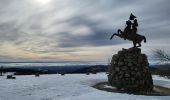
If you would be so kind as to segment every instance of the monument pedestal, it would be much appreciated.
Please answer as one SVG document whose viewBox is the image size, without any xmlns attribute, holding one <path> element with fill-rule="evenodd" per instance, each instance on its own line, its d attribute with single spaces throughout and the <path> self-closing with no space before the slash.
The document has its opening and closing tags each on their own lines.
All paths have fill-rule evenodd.
<svg viewBox="0 0 170 100">
<path fill-rule="evenodd" d="M 137 48 L 131 48 L 129 49 L 122 49 L 122 51 L 119 51 L 118 54 L 113 55 L 111 62 L 111 63 L 109 66 L 109 73 L 108 78 L 110 85 L 111 85 L 118 88 L 116 89 L 123 89 L 128 92 L 148 92 L 152 91 L 153 87 L 153 82 L 151 74 L 149 71 L 149 64 L 147 58 L 148 57 L 144 54 L 141 54 L 141 49 Z"/>
</svg>

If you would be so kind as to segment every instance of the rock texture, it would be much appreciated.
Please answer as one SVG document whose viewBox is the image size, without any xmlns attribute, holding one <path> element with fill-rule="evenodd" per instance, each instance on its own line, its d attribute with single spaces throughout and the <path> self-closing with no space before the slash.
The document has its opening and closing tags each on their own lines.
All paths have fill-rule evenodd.
<svg viewBox="0 0 170 100">
<path fill-rule="evenodd" d="M 123 89 L 128 92 L 147 92 L 152 91 L 153 87 L 153 82 L 151 74 L 148 69 L 149 65 L 147 58 L 148 57 L 144 54 L 141 54 L 141 49 L 137 48 L 133 48 L 129 49 L 123 49 L 123 50 L 118 52 L 118 54 L 113 55 L 111 62 L 111 63 L 109 66 L 109 73 L 108 77 L 109 83 L 113 86 L 117 87 L 117 89 Z"/>
</svg>

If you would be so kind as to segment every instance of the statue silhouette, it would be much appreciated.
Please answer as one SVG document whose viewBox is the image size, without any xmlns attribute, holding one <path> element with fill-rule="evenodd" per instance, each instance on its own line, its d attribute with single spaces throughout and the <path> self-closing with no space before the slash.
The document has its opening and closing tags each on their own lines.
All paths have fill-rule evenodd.
<svg viewBox="0 0 170 100">
<path fill-rule="evenodd" d="M 110 37 L 110 41 L 114 36 L 117 36 L 121 38 L 124 38 L 124 40 L 129 39 L 127 40 L 133 41 L 133 45 L 135 45 L 133 47 L 141 47 L 141 43 L 143 39 L 145 43 L 146 41 L 146 40 L 145 36 L 144 36 L 137 34 L 137 31 L 138 23 L 136 18 L 138 17 L 134 16 L 131 12 L 131 14 L 128 21 L 126 21 L 126 26 L 124 30 L 125 31 L 121 31 L 121 29 L 118 29 L 117 33 L 115 33 Z M 139 45 L 137 46 L 136 45 L 137 43 Z M 133 22 L 134 23 L 131 22 L 132 20 Z"/>
<path fill-rule="evenodd" d="M 121 34 L 125 37 L 120 37 L 123 38 L 126 40 L 128 34 L 130 34 L 132 30 L 131 27 L 132 24 L 130 20 L 129 20 L 127 21 L 126 22 L 126 26 L 123 32 L 121 29 L 118 29 L 117 34 L 119 34 L 119 35 Z M 111 38 L 112 40 L 113 36 L 113 34 Z"/>
<path fill-rule="evenodd" d="M 129 20 L 133 20 L 138 17 L 134 16 L 131 12 L 129 19 Z"/>
<path fill-rule="evenodd" d="M 136 18 L 134 21 L 134 23 L 132 23 L 132 34 L 137 34 L 137 31 L 138 23 Z"/>
</svg>

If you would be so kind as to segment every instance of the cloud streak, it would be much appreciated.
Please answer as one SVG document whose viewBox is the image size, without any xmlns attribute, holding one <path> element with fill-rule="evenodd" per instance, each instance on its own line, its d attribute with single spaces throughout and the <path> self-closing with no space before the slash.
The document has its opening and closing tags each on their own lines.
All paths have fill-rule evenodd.
<svg viewBox="0 0 170 100">
<path fill-rule="evenodd" d="M 139 22 L 139 34 L 145 35 L 149 41 L 148 44 L 152 49 L 152 41 L 154 41 L 154 44 L 158 44 L 155 40 L 164 39 L 164 41 L 159 41 L 159 45 L 155 47 L 161 47 L 161 43 L 163 44 L 170 41 L 169 39 L 170 35 L 169 33 L 170 21 L 169 0 L 142 0 L 138 1 L 134 0 L 128 0 L 124 1 L 116 0 L 77 0 L 50 0 L 47 2 L 42 2 L 38 0 L 0 0 L 0 41 L 1 51 L 0 55 L 1 59 L 7 60 L 11 58 L 17 59 L 19 60 L 23 58 L 27 60 L 35 60 L 34 57 L 28 57 L 29 54 L 32 54 L 32 56 L 36 56 L 38 60 L 76 60 L 85 61 L 89 58 L 92 58 L 92 61 L 107 61 L 109 55 L 102 50 L 107 50 L 111 54 L 114 47 L 120 46 L 120 50 L 122 45 L 126 47 L 131 43 L 117 38 L 109 42 L 110 35 L 114 32 L 119 28 L 124 29 L 125 23 L 131 12 L 135 14 L 138 18 Z M 10 48 L 5 56 L 3 53 L 6 49 L 9 44 L 16 49 L 23 53 L 14 56 L 13 53 L 17 53 Z M 148 47 L 143 47 L 144 51 L 146 51 Z M 94 57 L 99 56 L 100 58 Z M 165 48 L 167 49 L 168 45 Z M 97 54 L 94 50 L 96 50 Z"/>
</svg>

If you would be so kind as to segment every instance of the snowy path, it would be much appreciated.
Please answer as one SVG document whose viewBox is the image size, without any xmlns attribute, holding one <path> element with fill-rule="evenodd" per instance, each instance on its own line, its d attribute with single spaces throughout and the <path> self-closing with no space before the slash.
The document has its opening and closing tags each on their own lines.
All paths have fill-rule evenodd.
<svg viewBox="0 0 170 100">
<path fill-rule="evenodd" d="M 28 76 L 17 76 L 15 80 L 7 80 L 6 77 L 0 77 L 0 100 L 133 100 L 170 100 L 170 96 L 141 96 L 131 95 L 127 94 L 113 93 L 102 91 L 96 89 L 91 87 L 93 85 L 99 82 L 107 81 L 107 77 L 105 73 L 102 73 L 94 75 L 76 74 L 71 74 L 63 76 L 59 75 L 41 75 L 40 77 Z M 156 76 L 154 76 L 154 80 L 155 84 L 159 85 L 163 85 L 170 86 L 170 80 L 166 79 Z"/>
</svg>

